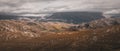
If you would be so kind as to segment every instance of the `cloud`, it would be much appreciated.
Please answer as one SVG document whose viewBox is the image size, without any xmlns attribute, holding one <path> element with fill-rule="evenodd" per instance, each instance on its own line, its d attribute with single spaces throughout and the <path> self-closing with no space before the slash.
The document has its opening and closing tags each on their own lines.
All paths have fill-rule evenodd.
<svg viewBox="0 0 120 51">
<path fill-rule="evenodd" d="M 107 11 L 103 13 L 104 16 L 109 17 L 113 17 L 114 16 L 120 17 L 120 13 L 120 9 L 112 9 L 114 10 Z M 119 15 L 119 16 L 118 16 L 118 15 Z"/>
<path fill-rule="evenodd" d="M 116 10 L 111 10 L 103 13 L 106 14 L 120 14 L 120 9 Z"/>
<path fill-rule="evenodd" d="M 112 12 L 114 10 L 120 10 L 120 6 L 119 5 L 120 1 L 118 0 L 0 0 L 0 12 L 8 12 L 13 13 L 22 14 L 22 13 L 30 15 L 28 14 L 30 13 L 34 13 L 32 14 L 37 13 L 43 13 L 52 12 L 56 12 L 71 11 L 100 11 L 105 13 L 110 12 Z"/>
</svg>

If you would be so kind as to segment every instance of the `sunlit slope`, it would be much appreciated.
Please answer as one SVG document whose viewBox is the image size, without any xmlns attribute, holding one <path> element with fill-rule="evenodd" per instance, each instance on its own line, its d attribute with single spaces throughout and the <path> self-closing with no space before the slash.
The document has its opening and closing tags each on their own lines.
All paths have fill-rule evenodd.
<svg viewBox="0 0 120 51">
<path fill-rule="evenodd" d="M 28 22 L 22 21 L 8 20 L 1 20 L 0 23 L 0 38 L 4 40 L 5 38 L 6 40 L 13 39 L 17 39 L 21 38 L 19 39 L 24 38 L 22 39 L 27 38 L 29 38 L 27 39 L 34 37 L 39 37 L 43 35 L 49 34 L 49 32 L 56 32 L 60 31 L 58 32 L 66 30 L 67 28 L 71 26 L 70 24 L 55 22 Z"/>
</svg>

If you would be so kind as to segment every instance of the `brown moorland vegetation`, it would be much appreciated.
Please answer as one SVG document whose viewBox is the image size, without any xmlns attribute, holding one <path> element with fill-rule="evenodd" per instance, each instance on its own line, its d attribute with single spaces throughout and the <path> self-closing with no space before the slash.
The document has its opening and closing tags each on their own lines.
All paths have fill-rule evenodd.
<svg viewBox="0 0 120 51">
<path fill-rule="evenodd" d="M 7 23 L 5 21 L 1 22 L 0 23 L 1 24 L 1 23 L 5 23 L 5 24 L 2 24 L 3 25 L 2 27 L 1 25 L 0 26 L 1 30 L 0 28 L 0 51 L 119 51 L 120 49 L 120 25 L 109 26 L 107 27 L 102 28 L 85 30 L 77 31 L 69 31 L 53 32 L 42 32 L 36 28 L 32 28 L 30 27 L 31 29 L 29 30 L 28 26 L 27 25 L 27 29 L 26 31 L 30 32 L 31 33 L 27 33 L 30 35 L 25 36 L 26 34 L 24 33 L 20 33 L 24 30 L 25 31 L 25 29 L 23 27 L 22 30 L 18 29 L 20 27 L 21 29 L 21 25 L 26 26 L 22 24 L 24 24 L 25 23 L 20 24 L 22 23 L 17 23 L 14 25 L 11 23 L 15 23 L 14 22 L 13 20 L 10 24 L 10 22 Z M 11 31 L 12 27 L 14 27 L 16 24 L 17 30 L 17 31 L 14 30 L 13 32 Z M 9 25 L 11 29 L 7 30 L 9 29 L 5 28 L 6 27 L 8 27 L 5 25 L 6 24 Z M 32 31 L 30 30 L 35 30 L 34 31 L 33 31 Z M 32 33 L 34 36 L 31 35 Z M 35 31 L 36 31 L 37 32 L 33 32 Z M 35 27 L 37 27 L 36 25 Z"/>
</svg>

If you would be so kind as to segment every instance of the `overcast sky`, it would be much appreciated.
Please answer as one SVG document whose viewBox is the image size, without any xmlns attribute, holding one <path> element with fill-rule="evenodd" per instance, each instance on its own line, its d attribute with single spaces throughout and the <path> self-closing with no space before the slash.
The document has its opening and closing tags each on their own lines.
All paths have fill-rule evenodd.
<svg viewBox="0 0 120 51">
<path fill-rule="evenodd" d="M 106 14 L 114 14 L 112 13 L 119 14 L 120 12 L 120 5 L 119 7 L 120 3 L 120 0 L 0 0 L 0 12 L 9 13 L 13 13 L 25 15 L 40 15 L 41 13 L 44 14 L 52 12 L 56 12 L 71 11 L 100 11 L 105 13 Z"/>
</svg>

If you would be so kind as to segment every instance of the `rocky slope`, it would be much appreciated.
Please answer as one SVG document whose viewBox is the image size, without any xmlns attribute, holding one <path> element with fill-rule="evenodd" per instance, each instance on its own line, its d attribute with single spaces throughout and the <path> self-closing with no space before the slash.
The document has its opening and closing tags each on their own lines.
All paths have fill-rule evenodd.
<svg viewBox="0 0 120 51">
<path fill-rule="evenodd" d="M 0 20 L 0 39 L 5 40 L 18 39 L 22 39 L 26 38 L 27 39 L 37 37 L 41 37 L 39 36 L 49 34 L 49 32 L 58 32 L 63 31 L 70 27 L 72 25 L 70 24 L 55 22 L 31 22 L 23 21 L 9 20 Z"/>
<path fill-rule="evenodd" d="M 114 26 L 109 26 L 105 28 L 99 28 L 95 30 L 91 30 L 77 31 L 64 32 L 54 33 L 47 33 L 49 34 L 41 37 L 39 37 L 30 39 L 20 40 L 16 40 L 4 41 L 0 41 L 0 51 L 11 51 L 9 50 L 14 51 L 119 51 L 120 49 L 120 26 L 118 25 Z"/>
<path fill-rule="evenodd" d="M 56 22 L 33 22 L 25 21 L 7 20 L 0 20 L 0 51 L 119 51 L 120 49 L 120 21 L 117 17 L 117 19 L 113 18 L 102 19 L 79 25 L 75 25 L 71 24 Z M 82 31 L 68 31 L 69 27 L 71 27 L 72 26 L 76 26 L 73 28 L 78 28 Z"/>
<path fill-rule="evenodd" d="M 102 18 L 104 19 L 100 19 L 86 23 L 83 23 L 75 26 L 71 26 L 70 29 L 73 30 L 71 29 L 75 30 L 88 29 L 94 29 L 108 27 L 109 26 L 120 25 L 120 18 Z"/>
</svg>

